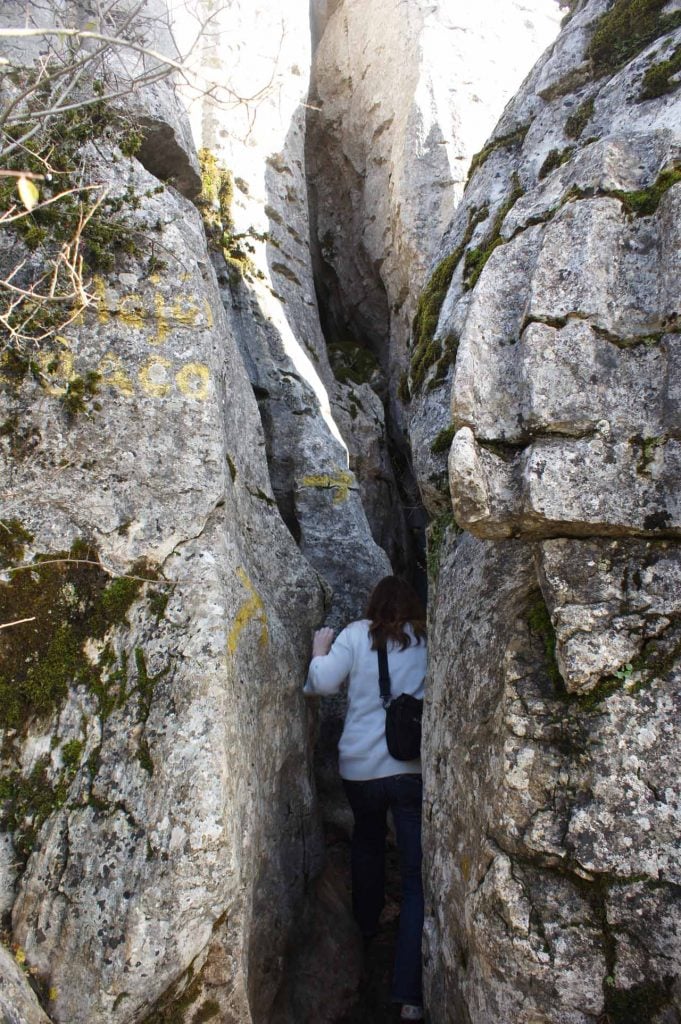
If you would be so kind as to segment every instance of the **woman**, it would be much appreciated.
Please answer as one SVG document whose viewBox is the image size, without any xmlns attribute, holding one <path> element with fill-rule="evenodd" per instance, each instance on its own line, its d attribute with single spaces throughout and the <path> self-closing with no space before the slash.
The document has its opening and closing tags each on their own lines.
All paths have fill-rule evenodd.
<svg viewBox="0 0 681 1024">
<path fill-rule="evenodd" d="M 385 712 L 380 698 L 377 647 L 387 646 L 391 696 L 407 692 L 422 700 L 427 659 L 425 614 L 418 595 L 408 583 L 393 575 L 382 579 L 371 594 L 364 619 L 349 624 L 333 642 L 333 630 L 326 628 L 316 631 L 305 693 L 328 696 L 337 692 L 344 680 L 348 679 L 348 708 L 339 747 L 339 769 L 354 817 L 351 857 L 354 916 L 366 941 L 376 933 L 384 901 L 386 817 L 388 808 L 392 812 L 400 859 L 402 898 L 391 997 L 394 1002 L 402 1003 L 401 1019 L 422 1020 L 421 959 L 421 936 L 423 924 L 423 893 L 421 877 L 421 809 L 422 795 L 421 760 L 397 761 L 388 752 L 385 736 Z"/>
</svg>

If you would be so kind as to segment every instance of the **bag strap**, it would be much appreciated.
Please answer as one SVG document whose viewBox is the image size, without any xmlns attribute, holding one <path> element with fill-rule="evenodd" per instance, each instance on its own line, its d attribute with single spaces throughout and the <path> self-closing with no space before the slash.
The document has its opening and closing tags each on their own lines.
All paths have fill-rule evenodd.
<svg viewBox="0 0 681 1024">
<path fill-rule="evenodd" d="M 391 700 L 390 678 L 388 664 L 387 651 L 385 645 L 377 647 L 377 651 L 379 670 L 379 684 L 381 699 L 384 708 L 387 708 Z"/>
</svg>

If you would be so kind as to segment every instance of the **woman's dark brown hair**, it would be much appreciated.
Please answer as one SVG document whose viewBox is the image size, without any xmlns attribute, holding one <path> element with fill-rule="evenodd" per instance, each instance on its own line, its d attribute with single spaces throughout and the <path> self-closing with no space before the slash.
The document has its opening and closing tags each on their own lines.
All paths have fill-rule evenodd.
<svg viewBox="0 0 681 1024">
<path fill-rule="evenodd" d="M 371 622 L 369 630 L 374 650 L 392 640 L 403 650 L 411 644 L 412 639 L 405 629 L 405 624 L 411 624 L 417 645 L 426 635 L 426 614 L 419 596 L 409 583 L 397 576 L 387 576 L 382 579 L 373 590 L 368 602 L 365 615 Z"/>
</svg>

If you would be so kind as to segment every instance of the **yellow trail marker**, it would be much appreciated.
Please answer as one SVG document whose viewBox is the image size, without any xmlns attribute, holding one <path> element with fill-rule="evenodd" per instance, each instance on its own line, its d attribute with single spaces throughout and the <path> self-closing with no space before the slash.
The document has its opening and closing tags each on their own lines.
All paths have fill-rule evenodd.
<svg viewBox="0 0 681 1024">
<path fill-rule="evenodd" d="M 333 499 L 334 503 L 339 503 L 347 499 L 351 486 L 354 482 L 354 477 L 349 471 L 340 471 L 332 475 L 327 474 L 309 475 L 302 478 L 299 482 L 300 486 L 321 489 L 333 489 L 335 492 Z"/>
<path fill-rule="evenodd" d="M 268 641 L 268 634 L 267 617 L 262 600 L 255 590 L 247 574 L 241 567 L 237 567 L 236 572 L 239 579 L 251 596 L 242 604 L 237 613 L 227 640 L 227 652 L 233 656 L 236 652 L 240 636 L 248 624 L 256 618 L 261 622 L 260 644 L 264 646 Z"/>
</svg>

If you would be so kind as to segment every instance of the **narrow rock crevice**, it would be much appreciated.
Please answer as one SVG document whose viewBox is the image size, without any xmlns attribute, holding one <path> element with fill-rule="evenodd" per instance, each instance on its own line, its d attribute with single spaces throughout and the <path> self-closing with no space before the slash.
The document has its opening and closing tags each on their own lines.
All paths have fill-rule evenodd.
<svg viewBox="0 0 681 1024">
<path fill-rule="evenodd" d="M 327 257 L 347 244 L 343 231 L 335 235 L 328 229 L 323 238 L 319 237 L 317 211 L 319 178 L 314 175 L 330 166 L 310 157 L 309 147 L 325 147 L 325 141 L 317 129 L 308 132 L 307 180 L 312 266 L 321 327 L 331 364 L 341 393 L 349 392 L 350 404 L 350 467 L 358 477 L 374 539 L 387 553 L 394 572 L 409 578 L 426 600 L 425 531 L 427 520 L 412 464 L 411 449 L 405 427 L 404 409 L 394 393 L 395 355 L 391 343 L 391 319 L 388 295 L 380 273 L 380 263 L 369 260 L 359 239 L 354 253 L 345 253 L 334 263 Z M 361 413 L 352 389 L 352 384 L 369 386 L 382 406 L 382 422 L 377 459 L 370 463 L 363 448 Z M 338 269 L 354 264 L 363 287 L 363 300 L 355 302 L 352 283 L 344 281 Z M 325 182 L 324 194 L 328 196 L 331 183 Z M 339 205 L 337 216 L 340 223 L 344 213 Z M 361 193 L 361 182 L 356 182 L 355 191 Z M 314 109 L 308 116 L 314 120 Z"/>
</svg>

